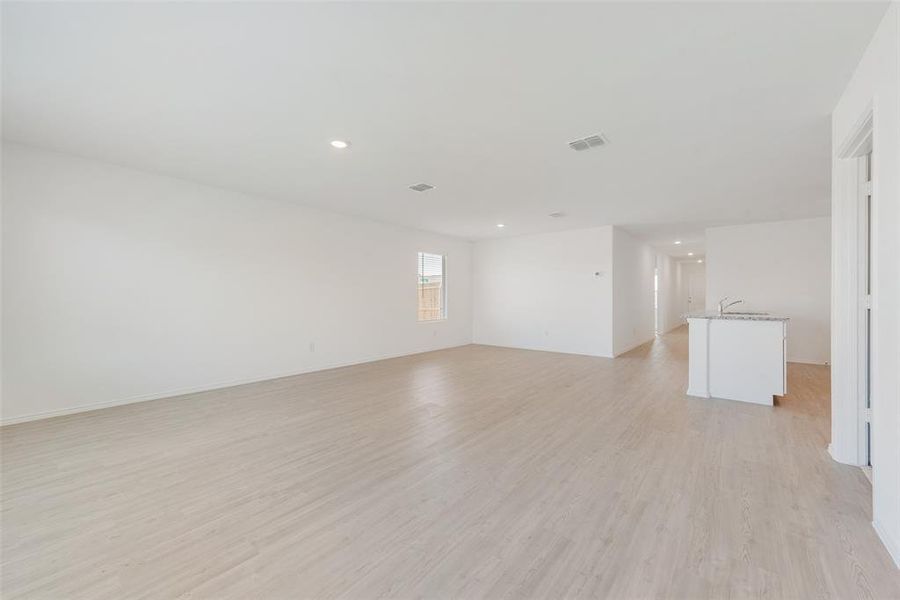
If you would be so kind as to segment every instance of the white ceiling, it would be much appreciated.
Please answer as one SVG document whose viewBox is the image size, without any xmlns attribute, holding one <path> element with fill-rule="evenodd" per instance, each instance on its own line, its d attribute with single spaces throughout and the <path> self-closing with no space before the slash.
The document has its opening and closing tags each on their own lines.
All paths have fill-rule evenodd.
<svg viewBox="0 0 900 600">
<path fill-rule="evenodd" d="M 473 239 L 618 223 L 665 249 L 676 238 L 694 239 L 706 225 L 820 216 L 829 213 L 829 115 L 887 5 L 856 3 L 471 4 L 3 3 L 3 125 L 5 138 L 262 195 Z M 599 131 L 608 135 L 610 146 L 576 153 L 566 143 Z M 334 150 L 328 142 L 336 137 L 353 141 L 350 150 Z M 419 194 L 406 187 L 424 180 L 437 189 Z"/>
</svg>

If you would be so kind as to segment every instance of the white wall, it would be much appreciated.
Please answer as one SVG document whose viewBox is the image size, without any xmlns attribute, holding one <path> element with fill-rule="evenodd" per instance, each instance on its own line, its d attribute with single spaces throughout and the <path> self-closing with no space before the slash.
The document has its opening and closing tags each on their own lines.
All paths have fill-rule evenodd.
<svg viewBox="0 0 900 600">
<path fill-rule="evenodd" d="M 474 245 L 473 259 L 474 315 L 473 338 L 476 343 L 609 357 L 615 356 L 652 339 L 654 334 L 653 283 L 656 255 L 650 247 L 615 227 L 594 228 L 482 241 Z"/>
<path fill-rule="evenodd" d="M 853 368 L 855 342 L 845 335 L 849 322 L 857 317 L 850 306 L 854 292 L 847 283 L 851 278 L 853 266 L 842 259 L 852 253 L 854 247 L 855 213 L 853 190 L 848 194 L 846 187 L 854 167 L 838 157 L 838 151 L 861 117 L 870 109 L 874 109 L 872 276 L 871 396 L 872 400 L 873 525 L 900 566 L 900 309 L 900 151 L 900 4 L 894 2 L 890 6 L 832 115 L 833 163 L 832 203 L 834 260 L 832 402 L 832 433 L 831 454 L 839 461 L 855 464 L 859 461 L 857 427 L 859 416 L 855 389 L 847 385 Z"/>
<path fill-rule="evenodd" d="M 17 145 L 3 145 L 3 378 L 2 417 L 5 422 L 181 393 L 469 343 L 471 339 L 471 246 L 468 242 L 320 211 Z M 420 250 L 447 254 L 449 319 L 445 322 L 423 324 L 416 321 L 416 252 Z"/>
<path fill-rule="evenodd" d="M 613 228 L 613 349 L 616 356 L 628 351 L 654 338 L 653 278 L 656 265 L 656 254 L 648 245 L 641 242 L 619 228 Z"/>
<path fill-rule="evenodd" d="M 830 218 L 815 218 L 706 229 L 706 306 L 713 310 L 720 299 L 726 296 L 731 300 L 743 299 L 744 303 L 730 310 L 764 311 L 789 317 L 787 347 L 788 361 L 824 364 L 830 360 Z"/>
<path fill-rule="evenodd" d="M 596 228 L 484 241 L 474 244 L 473 259 L 474 313 L 473 336 L 475 343 L 611 357 L 613 352 L 612 339 L 612 227 Z"/>
</svg>

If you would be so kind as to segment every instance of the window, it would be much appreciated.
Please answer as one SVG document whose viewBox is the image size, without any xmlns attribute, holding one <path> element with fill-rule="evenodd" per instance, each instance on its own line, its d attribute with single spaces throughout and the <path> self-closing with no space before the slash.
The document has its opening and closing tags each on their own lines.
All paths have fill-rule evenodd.
<svg viewBox="0 0 900 600">
<path fill-rule="evenodd" d="M 418 321 L 429 321 L 446 319 L 446 296 L 445 257 L 441 255 L 419 252 L 417 261 L 418 265 L 417 290 L 418 294 Z"/>
</svg>

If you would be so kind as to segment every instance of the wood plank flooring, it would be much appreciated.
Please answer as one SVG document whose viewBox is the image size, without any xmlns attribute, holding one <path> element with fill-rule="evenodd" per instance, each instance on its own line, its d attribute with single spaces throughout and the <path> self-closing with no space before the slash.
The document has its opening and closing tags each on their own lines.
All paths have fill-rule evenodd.
<svg viewBox="0 0 900 600">
<path fill-rule="evenodd" d="M 871 528 L 870 485 L 860 469 L 835 464 L 826 453 L 829 432 L 827 367 L 790 364 L 789 393 L 775 408 L 686 397 L 686 331 L 681 329 L 615 360 L 479 346 L 471 346 L 2 428 L 2 598 L 550 598 L 900 598 L 900 575 Z"/>
</svg>

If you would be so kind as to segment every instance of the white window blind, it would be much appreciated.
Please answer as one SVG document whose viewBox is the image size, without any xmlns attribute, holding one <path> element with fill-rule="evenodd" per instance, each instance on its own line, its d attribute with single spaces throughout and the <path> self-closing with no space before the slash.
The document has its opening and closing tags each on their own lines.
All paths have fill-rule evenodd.
<svg viewBox="0 0 900 600">
<path fill-rule="evenodd" d="M 418 271 L 417 281 L 418 303 L 418 321 L 440 320 L 446 318 L 446 280 L 445 257 L 438 254 L 419 252 L 417 257 Z"/>
</svg>

